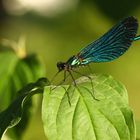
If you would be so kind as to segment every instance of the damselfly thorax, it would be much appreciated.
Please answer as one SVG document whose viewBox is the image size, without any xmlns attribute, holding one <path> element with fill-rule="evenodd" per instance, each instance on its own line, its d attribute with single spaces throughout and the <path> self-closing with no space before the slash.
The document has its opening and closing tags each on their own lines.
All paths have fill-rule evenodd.
<svg viewBox="0 0 140 140">
<path fill-rule="evenodd" d="M 65 70 L 63 71 L 67 71 L 74 70 L 72 69 L 79 67 L 84 66 L 89 62 L 85 61 L 83 61 L 85 60 L 80 57 L 79 57 L 78 53 L 77 55 L 73 55 L 73 56 L 69 58 L 67 62 L 58 62 L 57 65 L 58 70 L 60 71 Z"/>
</svg>

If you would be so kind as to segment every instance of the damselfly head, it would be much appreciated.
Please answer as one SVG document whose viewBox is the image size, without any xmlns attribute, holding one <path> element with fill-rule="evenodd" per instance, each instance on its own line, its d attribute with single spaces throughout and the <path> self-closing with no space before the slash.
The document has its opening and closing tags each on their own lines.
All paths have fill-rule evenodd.
<svg viewBox="0 0 140 140">
<path fill-rule="evenodd" d="M 65 67 L 65 63 L 63 62 L 57 62 L 57 67 L 59 71 L 65 70 L 64 69 Z"/>
</svg>

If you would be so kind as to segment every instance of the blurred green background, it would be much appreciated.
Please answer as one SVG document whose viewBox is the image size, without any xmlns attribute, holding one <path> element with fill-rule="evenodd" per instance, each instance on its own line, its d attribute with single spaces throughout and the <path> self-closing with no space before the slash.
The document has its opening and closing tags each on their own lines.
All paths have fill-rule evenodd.
<svg viewBox="0 0 140 140">
<path fill-rule="evenodd" d="M 45 64 L 46 70 L 46 78 L 47 76 L 50 80 L 57 71 L 56 64 L 59 61 L 65 61 L 72 55 L 77 53 L 80 49 L 84 47 L 89 43 L 98 38 L 116 23 L 123 18 L 129 16 L 136 16 L 140 23 L 140 0 L 104 0 L 106 1 L 100 0 L 48 0 L 0 0 L 0 39 L 6 38 L 6 39 L 18 41 L 19 37 L 22 35 L 26 35 L 26 46 L 29 53 L 35 53 L 40 56 L 40 60 Z M 140 41 L 138 41 L 133 43 L 132 47 L 130 48 L 128 52 L 118 59 L 114 61 L 109 63 L 105 63 L 91 64 L 93 72 L 98 73 L 103 73 L 112 75 L 116 79 L 122 82 L 126 87 L 128 91 L 129 97 L 130 105 L 134 111 L 136 121 L 140 121 L 140 78 Z M 23 140 L 37 140 L 39 139 L 44 140 L 46 139 L 43 132 L 43 127 L 40 114 L 41 110 L 41 100 L 40 105 L 36 114 L 32 118 L 30 123 L 23 137 Z M 81 71 L 88 74 L 88 70 L 86 67 L 78 69 Z M 140 28 L 137 33 L 140 34 Z M 63 77 L 59 77 L 60 81 Z"/>
</svg>

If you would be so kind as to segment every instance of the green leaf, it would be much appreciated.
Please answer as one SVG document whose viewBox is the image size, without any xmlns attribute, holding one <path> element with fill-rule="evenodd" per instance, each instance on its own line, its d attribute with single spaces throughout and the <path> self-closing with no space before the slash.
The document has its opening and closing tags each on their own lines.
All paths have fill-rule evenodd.
<svg viewBox="0 0 140 140">
<path fill-rule="evenodd" d="M 58 86 L 51 90 L 47 86 L 43 95 L 42 116 L 45 133 L 48 140 L 65 140 L 63 139 L 70 140 L 135 140 L 135 124 L 133 118 L 133 114 L 128 104 L 128 99 L 127 92 L 125 88 L 122 84 L 115 80 L 111 76 L 103 75 L 99 75 L 95 76 L 92 76 L 92 81 L 88 78 L 82 77 L 76 81 L 77 86 Z M 92 83 L 94 88 L 91 87 Z M 93 98 L 93 92 L 95 98 Z"/>
<path fill-rule="evenodd" d="M 49 84 L 48 80 L 45 78 L 41 78 L 34 83 L 31 83 L 26 86 L 18 92 L 19 96 L 11 103 L 7 109 L 0 113 L 0 138 L 1 138 L 4 132 L 9 128 L 13 127 L 18 124 L 21 119 L 23 112 L 25 108 L 25 106 L 29 98 L 33 95 L 39 93 L 43 93 L 44 87 L 45 86 Z"/>
<path fill-rule="evenodd" d="M 31 55 L 27 56 L 24 58 L 19 58 L 16 54 L 11 51 L 7 51 L 5 52 L 1 52 L 0 55 L 0 68 L 1 66 L 0 73 L 0 78 L 1 76 L 0 85 L 0 111 L 6 109 L 11 102 L 12 101 L 18 96 L 18 92 L 17 91 L 27 84 L 31 82 L 35 81 L 40 77 L 44 76 L 44 68 L 38 59 L 36 55 Z M 20 123 L 15 127 L 7 133 L 10 137 L 17 137 L 17 139 L 21 139 L 20 138 L 29 121 L 29 119 L 33 109 L 33 105 L 32 100 L 28 100 L 28 103 L 26 103 L 26 109 L 23 114 L 23 117 Z"/>
<path fill-rule="evenodd" d="M 0 85 L 0 110 L 1 110 L 7 107 L 13 98 L 14 99 L 17 95 L 18 94 L 16 94 L 18 90 L 30 82 L 32 82 L 38 79 L 39 77 L 44 76 L 44 70 L 42 66 L 35 55 L 31 55 L 26 57 L 27 58 L 19 59 L 14 53 L 10 52 L 2 52 L 4 53 L 0 53 L 0 62 L 1 60 L 0 68 L 1 66 L 0 73 L 0 78 L 1 76 Z"/>
</svg>

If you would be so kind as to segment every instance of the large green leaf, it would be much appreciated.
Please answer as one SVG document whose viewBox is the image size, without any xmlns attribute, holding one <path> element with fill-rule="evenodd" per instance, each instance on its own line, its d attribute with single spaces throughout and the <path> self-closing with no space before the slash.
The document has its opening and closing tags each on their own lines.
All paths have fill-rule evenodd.
<svg viewBox="0 0 140 140">
<path fill-rule="evenodd" d="M 104 75 L 100 75 L 96 76 L 92 76 L 92 82 L 88 78 L 82 77 L 77 81 L 77 86 L 59 86 L 53 89 L 47 87 L 44 92 L 43 102 L 42 109 L 42 118 L 43 120 L 45 133 L 48 139 L 49 140 L 108 140 L 135 140 L 135 124 L 133 118 L 133 114 L 128 104 L 127 92 L 124 86 L 120 83 L 115 80 L 110 76 Z M 93 83 L 94 88 L 91 87 Z M 93 92 L 95 98 L 93 98 Z"/>
<path fill-rule="evenodd" d="M 9 107 L 2 112 L 0 114 L 0 138 L 1 138 L 4 132 L 9 128 L 13 127 L 18 124 L 21 119 L 21 118 L 23 114 L 23 112 L 25 108 L 25 106 L 29 98 L 33 95 L 39 93 L 43 93 L 44 87 L 45 86 L 49 84 L 48 80 L 45 78 L 41 78 L 34 83 L 31 83 L 27 85 L 17 93 L 20 95 L 9 105 Z"/>
</svg>

